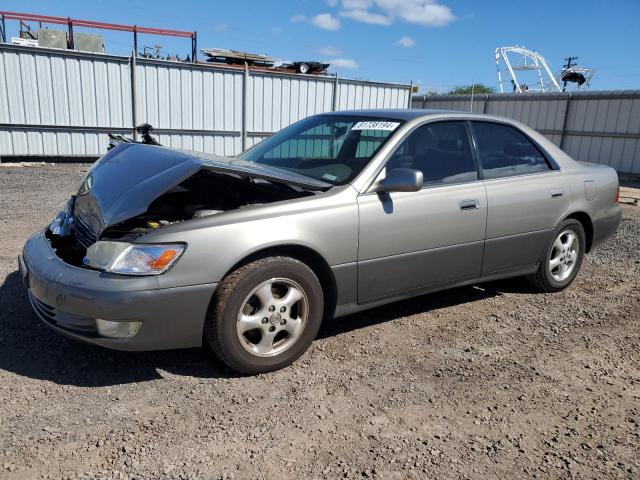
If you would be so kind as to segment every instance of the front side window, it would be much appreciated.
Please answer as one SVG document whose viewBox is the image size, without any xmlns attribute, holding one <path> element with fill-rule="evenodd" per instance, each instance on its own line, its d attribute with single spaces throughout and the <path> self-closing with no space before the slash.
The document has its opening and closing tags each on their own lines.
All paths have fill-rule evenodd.
<svg viewBox="0 0 640 480">
<path fill-rule="evenodd" d="M 425 185 L 452 184 L 477 180 L 477 170 L 470 144 L 469 136 L 465 122 L 452 121 L 426 124 L 411 133 L 399 146 L 387 163 L 386 168 L 387 172 L 394 168 L 410 168 L 422 171 Z"/>
<path fill-rule="evenodd" d="M 397 120 L 356 115 L 352 116 L 342 115 L 322 115 L 308 118 L 288 127 L 240 155 L 241 159 L 284 169 L 335 185 L 342 185 L 350 182 L 365 168 L 372 158 L 393 134 L 402 122 Z"/>
<path fill-rule="evenodd" d="M 515 128 L 497 123 L 481 122 L 472 122 L 473 130 L 478 156 L 486 179 L 499 178 L 542 172 L 551 170 L 543 155 L 531 141 Z"/>
</svg>

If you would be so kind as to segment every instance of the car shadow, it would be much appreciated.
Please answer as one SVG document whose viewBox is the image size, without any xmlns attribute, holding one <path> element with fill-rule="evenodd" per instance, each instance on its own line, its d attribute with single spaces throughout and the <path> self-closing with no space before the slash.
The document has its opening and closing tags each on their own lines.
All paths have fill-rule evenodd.
<svg viewBox="0 0 640 480">
<path fill-rule="evenodd" d="M 87 387 L 96 386 L 108 386 L 161 379 L 169 375 L 190 376 L 202 378 L 233 378 L 238 376 L 205 348 L 144 352 L 121 352 L 79 342 L 62 336 L 50 329 L 40 321 L 32 310 L 18 271 L 8 275 L 0 288 L 0 369 L 33 379 L 46 380 L 59 384 Z M 407 316 L 492 297 L 507 291 L 527 291 L 512 280 L 508 282 L 495 282 L 478 286 L 463 287 L 422 296 L 325 322 L 318 335 L 320 339 L 343 334 L 358 329 L 395 320 Z"/>
<path fill-rule="evenodd" d="M 459 287 L 427 294 L 396 302 L 340 318 L 325 321 L 318 334 L 317 338 L 325 338 L 342 334 L 355 330 L 396 320 L 405 317 L 467 303 L 474 302 L 501 295 L 505 293 L 534 293 L 533 289 L 521 278 L 502 280 L 475 285 Z"/>
</svg>

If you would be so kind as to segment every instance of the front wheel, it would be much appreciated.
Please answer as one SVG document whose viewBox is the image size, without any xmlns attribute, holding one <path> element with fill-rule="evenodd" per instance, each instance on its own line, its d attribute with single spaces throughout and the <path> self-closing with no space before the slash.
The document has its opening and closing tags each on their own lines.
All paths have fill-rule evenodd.
<svg viewBox="0 0 640 480">
<path fill-rule="evenodd" d="M 537 272 L 529 277 L 530 282 L 537 288 L 545 292 L 555 292 L 563 290 L 571 284 L 579 272 L 585 252 L 586 238 L 584 229 L 579 221 L 571 219 L 561 222 L 554 232 L 551 243 L 547 248 L 545 255 L 538 268 Z"/>
<path fill-rule="evenodd" d="M 205 323 L 205 339 L 217 356 L 233 369 L 244 374 L 256 374 L 276 370 L 290 365 L 305 352 L 317 334 L 322 319 L 324 299 L 322 289 L 314 272 L 304 263 L 288 257 L 271 257 L 252 262 L 239 268 L 224 279 L 220 285 Z"/>
</svg>

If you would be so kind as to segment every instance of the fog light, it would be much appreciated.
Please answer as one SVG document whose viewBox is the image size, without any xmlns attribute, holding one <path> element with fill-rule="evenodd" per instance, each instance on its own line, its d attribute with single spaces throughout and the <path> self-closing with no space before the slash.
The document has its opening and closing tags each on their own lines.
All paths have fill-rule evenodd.
<svg viewBox="0 0 640 480">
<path fill-rule="evenodd" d="M 101 336 L 112 338 L 131 338 L 137 334 L 142 324 L 142 321 L 111 321 L 100 319 L 96 319 L 96 324 L 98 332 Z"/>
</svg>

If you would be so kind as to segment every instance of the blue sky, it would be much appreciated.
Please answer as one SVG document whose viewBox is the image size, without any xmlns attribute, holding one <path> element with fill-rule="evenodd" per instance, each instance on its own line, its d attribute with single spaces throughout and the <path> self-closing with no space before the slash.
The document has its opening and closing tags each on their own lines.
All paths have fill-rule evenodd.
<svg viewBox="0 0 640 480">
<path fill-rule="evenodd" d="M 129 0 L 107 0 L 102 2 L 33 0 L 4 0 L 2 8 L 7 10 L 144 26 L 199 31 L 199 47 L 218 47 L 265 53 L 284 60 L 319 59 L 332 61 L 340 76 L 381 81 L 418 83 L 422 90 L 442 91 L 474 81 L 496 86 L 497 80 L 494 55 L 495 47 L 518 44 L 539 51 L 550 61 L 554 72 L 559 70 L 566 55 L 578 56 L 580 64 L 596 68 L 592 89 L 640 89 L 640 0 L 603 0 L 521 2 L 509 0 L 294 0 L 273 2 L 252 0 L 210 1 L 195 0 L 140 2 Z M 165 53 L 185 55 L 190 51 L 190 40 L 165 37 L 141 36 L 138 46 L 161 44 Z M 132 48 L 131 34 L 105 31 L 108 53 L 127 54 Z M 9 34 L 16 34 L 17 22 L 11 21 L 8 26 Z"/>
</svg>

